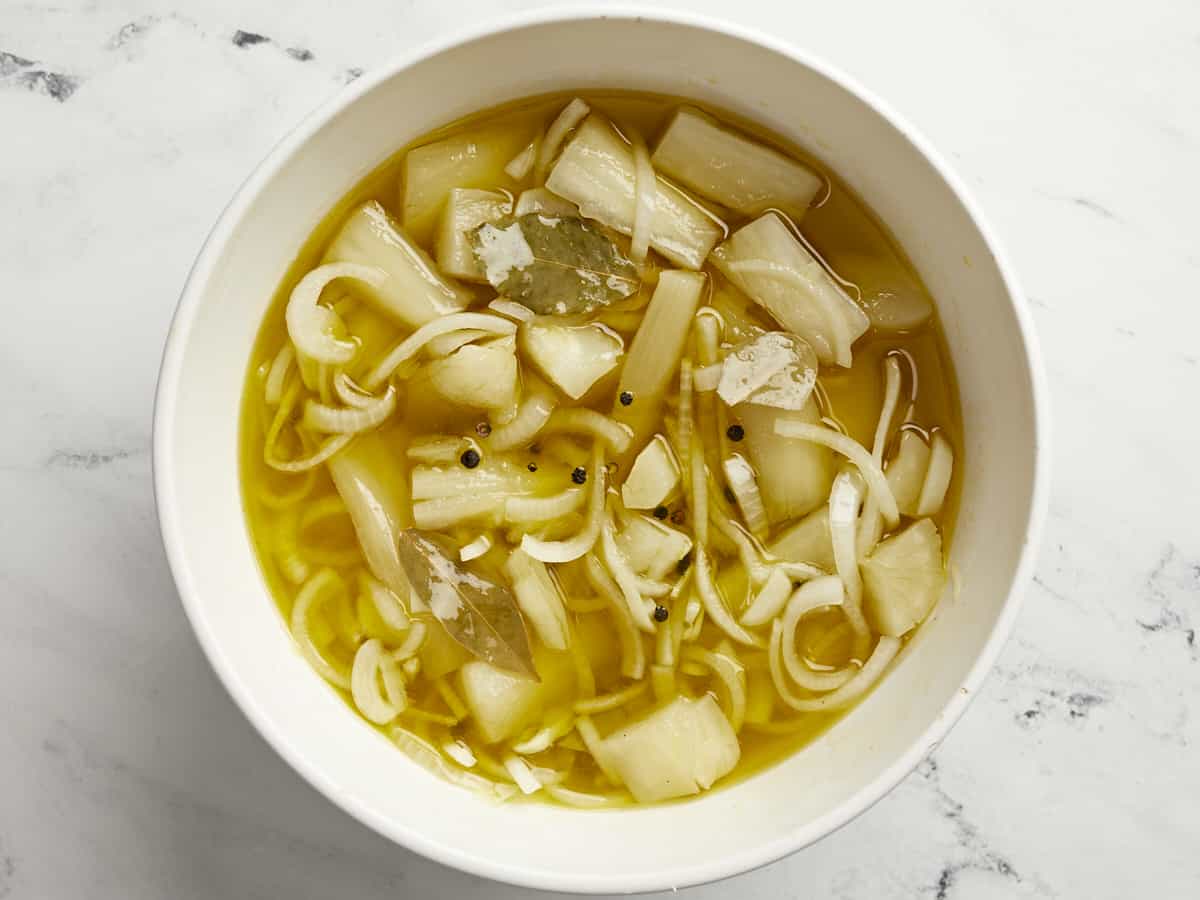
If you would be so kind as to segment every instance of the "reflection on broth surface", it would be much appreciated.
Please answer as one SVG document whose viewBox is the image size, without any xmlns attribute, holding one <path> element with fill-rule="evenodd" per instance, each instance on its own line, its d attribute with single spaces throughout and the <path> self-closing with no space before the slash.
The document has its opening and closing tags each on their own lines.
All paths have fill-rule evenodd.
<svg viewBox="0 0 1200 900">
<path fill-rule="evenodd" d="M 812 740 L 869 691 L 937 601 L 961 467 L 960 418 L 952 373 L 931 300 L 917 276 L 870 212 L 824 167 L 753 125 L 672 97 L 623 93 L 542 96 L 482 113 L 418 139 L 362 182 L 314 229 L 264 319 L 247 376 L 241 431 L 242 480 L 250 532 L 266 578 L 302 654 L 355 708 L 416 761 L 460 784 L 498 798 L 522 796 L 585 807 L 659 802 L 695 794 L 776 761 Z"/>
</svg>

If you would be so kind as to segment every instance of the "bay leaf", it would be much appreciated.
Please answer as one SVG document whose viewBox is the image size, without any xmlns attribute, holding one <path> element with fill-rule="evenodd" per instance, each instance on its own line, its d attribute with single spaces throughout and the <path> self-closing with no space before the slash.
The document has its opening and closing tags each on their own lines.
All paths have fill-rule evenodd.
<svg viewBox="0 0 1200 900">
<path fill-rule="evenodd" d="M 472 234 L 472 245 L 490 284 L 504 296 L 544 315 L 586 313 L 632 295 L 641 286 L 638 269 L 601 225 L 581 217 L 548 215 L 534 212 L 481 225 Z"/>
<path fill-rule="evenodd" d="M 508 588 L 466 569 L 455 561 L 435 535 L 411 528 L 400 532 L 398 539 L 398 555 L 413 592 L 427 604 L 433 616 L 442 624 L 448 635 L 476 657 L 496 667 L 538 681 L 525 623 L 513 594 Z"/>
</svg>

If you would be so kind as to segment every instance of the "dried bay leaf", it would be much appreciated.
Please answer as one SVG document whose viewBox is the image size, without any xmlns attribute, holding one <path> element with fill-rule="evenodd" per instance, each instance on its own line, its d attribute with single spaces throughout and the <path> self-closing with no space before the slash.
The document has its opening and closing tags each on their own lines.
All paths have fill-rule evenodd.
<svg viewBox="0 0 1200 900">
<path fill-rule="evenodd" d="M 399 533 L 398 556 L 414 593 L 426 602 L 435 618 L 443 625 L 448 635 L 476 657 L 496 667 L 538 681 L 525 624 L 512 592 L 508 588 L 470 572 L 457 563 L 433 535 L 409 527 Z"/>
<path fill-rule="evenodd" d="M 584 218 L 529 213 L 482 225 L 472 233 L 472 244 L 489 283 L 504 296 L 521 303 L 540 315 L 586 313 L 632 295 L 640 288 L 638 267 L 628 259 L 602 226 Z"/>
</svg>

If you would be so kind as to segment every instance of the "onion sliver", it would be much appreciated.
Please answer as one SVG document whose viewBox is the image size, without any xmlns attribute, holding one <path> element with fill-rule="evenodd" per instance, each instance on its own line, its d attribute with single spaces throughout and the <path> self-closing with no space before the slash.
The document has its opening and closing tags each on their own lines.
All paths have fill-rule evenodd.
<svg viewBox="0 0 1200 900">
<path fill-rule="evenodd" d="M 816 672 L 804 663 L 796 649 L 796 633 L 800 620 L 807 614 L 818 609 L 833 606 L 841 606 L 844 611 L 845 591 L 840 578 L 827 576 L 806 583 L 791 595 L 781 621 L 783 634 L 782 653 L 786 670 L 793 680 L 803 688 L 816 692 L 836 690 L 851 679 L 860 669 L 853 663 L 839 670 L 826 672 Z"/>
<path fill-rule="evenodd" d="M 737 659 L 724 653 L 712 651 L 695 645 L 683 649 L 682 658 L 684 662 L 698 663 L 711 671 L 723 685 L 725 698 L 728 704 L 727 717 L 734 732 L 740 731 L 745 719 L 747 692 L 745 668 Z"/>
<path fill-rule="evenodd" d="M 487 307 L 494 312 L 518 322 L 528 321 L 536 317 L 532 310 L 520 303 L 502 298 L 493 299 Z"/>
<path fill-rule="evenodd" d="M 606 478 L 603 448 L 598 440 L 593 446 L 592 456 L 591 487 L 589 495 L 587 516 L 583 528 L 573 537 L 559 541 L 549 541 L 527 534 L 522 538 L 521 548 L 533 558 L 546 563 L 564 563 L 581 557 L 592 549 L 600 535 L 605 514 L 604 502 Z"/>
<path fill-rule="evenodd" d="M 469 746 L 462 740 L 446 741 L 442 746 L 443 753 L 456 763 L 468 769 L 474 767 L 478 761 L 476 756 Z"/>
<path fill-rule="evenodd" d="M 576 730 L 588 751 L 605 776 L 614 784 L 622 783 L 608 758 L 604 742 L 594 724 L 588 716 L 582 716 L 576 720 Z"/>
<path fill-rule="evenodd" d="M 303 425 L 313 431 L 336 434 L 357 434 L 377 427 L 394 413 L 397 402 L 395 385 L 389 385 L 383 395 L 372 399 L 371 404 L 358 407 L 333 407 L 311 400 L 306 403 L 303 419 Z"/>
<path fill-rule="evenodd" d="M 611 418 L 593 410 L 585 408 L 559 408 L 553 412 L 542 429 L 546 434 L 563 433 L 583 433 L 603 442 L 614 456 L 619 456 L 627 450 L 634 434 L 629 427 Z"/>
<path fill-rule="evenodd" d="M 551 521 L 576 511 L 583 506 L 587 498 L 587 493 L 582 487 L 570 487 L 556 494 L 545 497 L 513 496 L 505 499 L 504 516 L 509 523 L 523 523 Z"/>
<path fill-rule="evenodd" d="M 843 434 L 827 427 L 785 420 L 776 423 L 776 433 L 784 437 L 800 439 L 823 445 L 848 458 L 860 470 L 870 490 L 877 498 L 881 512 L 889 528 L 894 528 L 899 522 L 899 514 L 895 498 L 880 467 L 862 445 Z"/>
<path fill-rule="evenodd" d="M 379 398 L 364 390 L 348 375 L 344 372 L 339 372 L 333 376 L 334 393 L 344 405 L 358 409 L 370 408 Z"/>
<path fill-rule="evenodd" d="M 490 550 L 493 544 L 491 536 L 487 532 L 479 535 L 473 540 L 461 548 L 459 552 L 460 561 L 467 562 L 482 556 Z"/>
<path fill-rule="evenodd" d="M 762 625 L 770 621 L 783 610 L 792 591 L 792 580 L 782 568 L 774 568 L 749 607 L 741 617 L 741 622 L 744 626 L 751 627 Z"/>
<path fill-rule="evenodd" d="M 370 600 L 376 612 L 385 625 L 396 632 L 403 632 L 408 630 L 412 622 L 400 598 L 381 582 L 364 571 L 360 575 L 360 586 L 362 591 Z"/>
<path fill-rule="evenodd" d="M 621 674 L 629 679 L 641 679 L 645 671 L 645 650 L 641 636 L 625 603 L 619 587 L 600 561 L 590 553 L 585 559 L 584 569 L 587 580 L 600 596 L 605 599 L 612 610 L 622 653 Z"/>
<path fill-rule="evenodd" d="M 576 791 L 557 785 L 547 785 L 543 788 L 547 794 L 557 801 L 566 805 L 580 808 L 593 809 L 624 806 L 630 802 L 630 796 L 624 792 L 597 794 Z"/>
<path fill-rule="evenodd" d="M 320 305 L 319 300 L 322 292 L 329 283 L 339 278 L 353 278 L 378 288 L 387 278 L 386 272 L 377 267 L 348 263 L 330 263 L 314 269 L 304 276 L 292 291 L 285 313 L 288 334 L 296 348 L 303 355 L 319 363 L 340 365 L 349 362 L 357 352 L 358 344 L 355 340 L 340 339 L 334 336 L 335 329 L 343 328 L 340 318 L 331 308 Z"/>
<path fill-rule="evenodd" d="M 580 123 L 590 112 L 590 106 L 578 98 L 574 98 L 558 115 L 548 128 L 537 152 L 534 171 L 536 182 L 544 182 L 549 168 L 568 133 Z"/>
<path fill-rule="evenodd" d="M 726 479 L 744 519 L 748 529 L 752 534 L 761 539 L 766 533 L 769 527 L 767 516 L 754 471 L 748 462 L 739 454 L 734 454 L 722 461 Z"/>
<path fill-rule="evenodd" d="M 643 631 L 653 634 L 656 630 L 645 601 L 641 594 L 637 577 L 629 565 L 624 555 L 616 544 L 614 530 L 611 522 L 607 521 L 602 524 L 600 537 L 601 557 L 609 572 L 619 587 L 625 603 L 636 626 Z"/>
<path fill-rule="evenodd" d="M 548 749 L 557 741 L 571 732 L 575 728 L 574 715 L 569 708 L 564 708 L 548 716 L 544 724 L 531 736 L 512 745 L 513 752 L 526 755 L 539 753 Z"/>
<path fill-rule="evenodd" d="M 577 701 L 574 705 L 574 712 L 578 715 L 593 715 L 619 708 L 634 699 L 642 695 L 649 688 L 649 682 L 643 679 L 634 682 L 621 690 L 591 698 Z"/>
<path fill-rule="evenodd" d="M 530 795 L 542 789 L 542 783 L 535 775 L 527 763 L 522 759 L 512 754 L 507 754 L 502 761 L 503 767 L 524 795 Z"/>
<path fill-rule="evenodd" d="M 506 174 L 515 181 L 523 181 L 531 172 L 537 159 L 538 151 L 541 141 L 541 135 L 539 134 L 505 165 L 504 170 Z"/>
<path fill-rule="evenodd" d="M 394 659 L 384 653 L 382 642 L 377 639 L 370 639 L 360 646 L 355 656 L 350 679 L 351 694 L 356 706 L 368 720 L 379 725 L 389 724 L 407 705 L 407 697 L 402 676 Z M 383 679 L 384 689 L 380 690 L 379 679 Z"/>
<path fill-rule="evenodd" d="M 349 690 L 352 682 L 348 673 L 332 665 L 318 649 L 312 639 L 308 619 L 313 606 L 320 600 L 325 593 L 332 590 L 346 592 L 346 586 L 342 579 L 331 569 L 322 569 L 305 582 L 295 598 L 290 619 L 291 632 L 302 654 L 318 673 L 336 687 Z"/>
<path fill-rule="evenodd" d="M 396 371 L 398 367 L 421 351 L 429 341 L 441 335 L 464 329 L 476 330 L 499 335 L 515 334 L 517 326 L 511 321 L 495 314 L 465 312 L 446 315 L 431 321 L 420 327 L 389 352 L 369 373 L 363 386 L 372 392 Z"/>
<path fill-rule="evenodd" d="M 285 380 L 295 359 L 295 352 L 293 346 L 290 342 L 285 342 L 273 360 L 265 380 L 264 389 L 264 400 L 270 406 L 278 405 L 282 397 Z"/>
<path fill-rule="evenodd" d="M 834 480 L 829 499 L 829 528 L 836 570 L 845 587 L 845 611 L 847 619 L 857 634 L 865 636 L 870 632 L 862 610 L 862 587 L 856 544 L 856 526 L 861 497 L 861 492 L 855 476 L 849 471 L 841 471 Z"/>
<path fill-rule="evenodd" d="M 543 381 L 527 374 L 526 379 L 526 392 L 519 406 L 516 416 L 505 425 L 493 428 L 487 439 L 487 446 L 492 450 L 503 451 L 527 444 L 542 430 L 551 417 L 557 404 L 557 398 L 551 388 Z"/>
<path fill-rule="evenodd" d="M 772 680 L 781 699 L 790 707 L 801 712 L 819 712 L 833 710 L 849 704 L 867 691 L 879 678 L 900 649 L 901 642 L 897 637 L 881 636 L 869 658 L 860 671 L 838 689 L 819 697 L 811 698 L 796 697 L 786 682 L 787 673 L 783 670 L 781 649 L 783 637 L 782 624 L 777 620 L 773 628 L 770 646 L 769 663 Z"/>
<path fill-rule="evenodd" d="M 631 234 L 630 256 L 638 265 L 644 262 L 648 252 L 652 226 L 657 204 L 657 179 L 644 141 L 637 133 L 631 133 L 631 140 L 635 169 L 635 209 Z"/>
<path fill-rule="evenodd" d="M 694 564 L 696 584 L 704 610 L 711 620 L 727 635 L 736 642 L 753 647 L 761 647 L 763 643 L 762 639 L 743 628 L 733 617 L 727 608 L 712 578 L 711 565 L 704 547 L 698 546 L 694 550 L 695 558 Z"/>
<path fill-rule="evenodd" d="M 932 436 L 930 456 L 923 485 L 917 503 L 916 516 L 925 517 L 936 515 L 940 510 L 950 483 L 953 465 L 953 451 L 948 440 L 939 431 L 935 431 Z"/>
</svg>

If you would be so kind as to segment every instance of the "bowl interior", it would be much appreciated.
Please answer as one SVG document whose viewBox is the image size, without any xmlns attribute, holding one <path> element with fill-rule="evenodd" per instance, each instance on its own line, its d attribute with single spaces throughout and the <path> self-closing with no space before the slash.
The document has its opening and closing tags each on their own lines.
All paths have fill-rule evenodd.
<svg viewBox="0 0 1200 900">
<path fill-rule="evenodd" d="M 598 17 L 560 20 L 533 19 L 424 54 L 349 91 L 349 103 L 321 113 L 285 141 L 243 189 L 215 230 L 188 284 L 165 357 L 156 422 L 156 479 L 164 537 L 185 606 L 218 672 L 257 727 L 310 781 L 362 820 L 419 852 L 490 877 L 546 888 L 599 891 L 642 890 L 690 884 L 742 871 L 817 839 L 879 798 L 945 733 L 997 649 L 1013 607 L 1010 596 L 1038 508 L 1038 400 L 1022 314 L 979 227 L 947 180 L 910 138 L 872 105 L 812 64 L 734 33 L 680 21 Z M 947 597 L 877 690 L 820 740 L 781 764 L 735 786 L 687 804 L 590 814 L 536 804 L 490 805 L 427 774 L 351 713 L 297 654 L 270 599 L 247 540 L 237 481 L 237 415 L 248 353 L 272 292 L 312 225 L 359 179 L 414 136 L 449 120 L 509 99 L 568 87 L 644 89 L 702 99 L 763 123 L 830 164 L 890 226 L 936 297 L 957 371 L 963 406 L 967 471 L 951 562 L 960 576 L 961 594 Z"/>
</svg>

